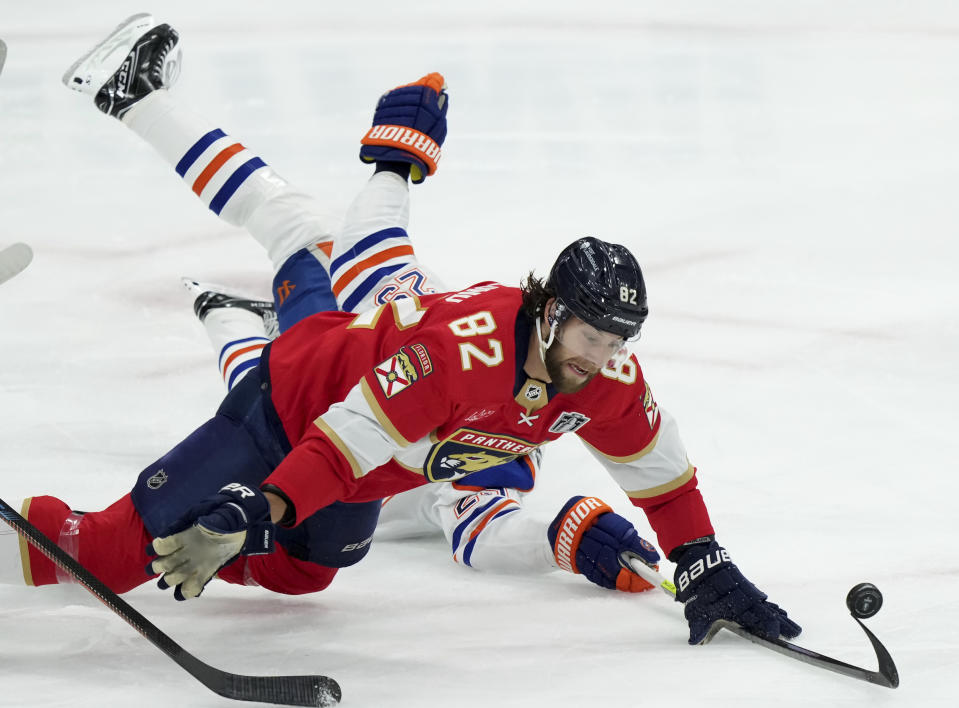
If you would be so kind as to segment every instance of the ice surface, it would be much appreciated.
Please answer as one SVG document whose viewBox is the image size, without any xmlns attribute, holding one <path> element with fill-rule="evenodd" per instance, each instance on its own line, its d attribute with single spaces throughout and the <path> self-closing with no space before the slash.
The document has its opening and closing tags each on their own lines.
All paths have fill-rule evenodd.
<svg viewBox="0 0 959 708">
<path fill-rule="evenodd" d="M 551 706 L 952 706 L 951 673 L 959 662 L 959 562 L 955 548 L 959 302 L 956 286 L 959 154 L 959 10 L 950 2 L 488 2 L 268 3 L 172 0 L 161 10 L 184 36 L 186 66 L 177 92 L 301 186 L 343 207 L 369 173 L 355 154 L 378 93 L 435 69 L 445 72 L 451 91 L 450 133 L 439 175 L 413 190 L 412 232 L 421 256 L 457 286 L 489 278 L 515 283 L 530 267 L 546 270 L 557 249 L 583 233 L 630 244 L 646 268 L 651 311 L 639 354 L 660 404 L 677 416 L 720 537 L 745 572 L 804 626 L 801 644 L 852 663 L 875 666 L 869 645 L 844 608 L 845 591 L 857 582 L 873 581 L 886 595 L 883 611 L 869 623 L 898 662 L 903 686 L 893 692 L 809 668 L 727 634 L 706 647 L 688 648 L 679 609 L 657 593 L 627 598 L 562 573 L 533 579 L 478 575 L 453 565 L 442 540 L 375 544 L 369 556 L 320 595 L 292 598 L 214 584 L 198 602 L 178 603 L 149 585 L 128 595 L 129 601 L 196 655 L 230 672 L 330 673 L 344 686 L 344 707 Z M 252 239 L 218 221 L 137 137 L 59 84 L 60 74 L 89 44 L 139 7 L 102 0 L 91 3 L 4 3 L 0 30 L 10 50 L 0 85 L 0 244 L 27 241 L 36 251 L 32 266 L 0 288 L 0 496 L 54 492 L 78 508 L 97 508 L 126 492 L 136 473 L 208 416 L 222 395 L 212 358 L 178 277 L 185 274 L 266 293 L 270 266 Z M 79 588 L 0 588 L 0 706 L 221 706 L 229 703 L 208 692 Z M 649 533 L 645 521 L 573 439 L 552 446 L 530 507 L 550 516 L 572 492 L 602 495 Z"/>
</svg>

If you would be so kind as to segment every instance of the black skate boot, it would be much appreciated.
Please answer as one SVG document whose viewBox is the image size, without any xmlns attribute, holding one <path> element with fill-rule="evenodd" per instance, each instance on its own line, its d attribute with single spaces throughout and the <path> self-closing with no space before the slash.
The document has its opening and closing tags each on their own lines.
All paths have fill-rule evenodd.
<svg viewBox="0 0 959 708">
<path fill-rule="evenodd" d="M 262 318 L 267 337 L 273 340 L 279 333 L 278 317 L 272 302 L 246 298 L 242 296 L 226 293 L 220 286 L 199 282 L 183 277 L 183 285 L 196 296 L 193 305 L 195 314 L 202 323 L 211 311 L 223 308 L 238 308 L 254 313 Z"/>
<path fill-rule="evenodd" d="M 124 21 L 109 35 L 70 67 L 63 76 L 63 83 L 71 89 L 93 96 L 96 108 L 109 115 L 120 118 L 136 103 L 154 90 L 172 86 L 178 76 L 181 60 L 178 33 L 167 24 L 156 25 L 153 17 L 148 14 L 137 14 Z"/>
</svg>

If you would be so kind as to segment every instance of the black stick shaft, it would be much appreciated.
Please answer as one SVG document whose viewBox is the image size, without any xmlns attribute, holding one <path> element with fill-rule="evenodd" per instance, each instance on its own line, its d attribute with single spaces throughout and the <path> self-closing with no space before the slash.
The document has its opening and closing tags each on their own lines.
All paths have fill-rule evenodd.
<svg viewBox="0 0 959 708">
<path fill-rule="evenodd" d="M 0 498 L 0 517 L 29 543 L 60 568 L 68 573 L 105 605 L 186 671 L 212 691 L 231 699 L 303 706 L 332 706 L 339 702 L 341 694 L 338 684 L 331 678 L 324 676 L 247 676 L 228 673 L 206 664 L 191 654 L 110 589 L 87 569 L 44 535 L 39 530 Z"/>
</svg>

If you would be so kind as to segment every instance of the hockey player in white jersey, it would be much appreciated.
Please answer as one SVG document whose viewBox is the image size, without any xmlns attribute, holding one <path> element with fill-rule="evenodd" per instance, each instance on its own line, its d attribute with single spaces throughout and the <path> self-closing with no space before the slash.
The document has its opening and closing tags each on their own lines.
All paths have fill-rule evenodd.
<svg viewBox="0 0 959 708">
<path fill-rule="evenodd" d="M 225 385 L 231 390 L 258 361 L 260 351 L 275 336 L 312 312 L 337 309 L 360 312 L 397 299 L 447 290 L 434 273 L 418 261 L 406 230 L 409 218 L 408 178 L 417 184 L 434 172 L 446 131 L 447 96 L 441 75 L 433 73 L 383 96 L 373 126 L 364 139 L 360 159 L 376 165 L 376 171 L 341 219 L 279 176 L 266 162 L 225 131 L 181 104 L 166 90 L 179 75 L 180 49 L 177 33 L 167 25 L 156 25 L 150 15 L 135 15 L 119 26 L 112 35 L 71 67 L 63 77 L 67 87 L 92 95 L 99 110 L 118 119 L 154 147 L 206 205 L 228 223 L 245 228 L 265 249 L 274 267 L 274 304 L 218 293 L 188 280 L 196 296 L 195 311 L 210 336 Z M 522 497 L 534 487 L 539 450 L 514 462 L 451 484 L 432 484 L 386 499 L 381 513 L 382 536 L 400 537 L 442 531 L 450 543 L 453 560 L 471 568 L 504 572 L 552 572 L 559 567 L 555 543 L 589 497 L 574 496 L 553 520 L 536 518 L 522 506 Z M 600 513 L 591 510 L 589 523 L 577 524 L 573 568 L 600 586 L 638 593 L 652 587 L 618 560 L 625 551 L 653 564 L 659 559 L 655 549 L 639 536 L 630 522 L 604 505 Z M 415 127 L 434 144 L 410 153 L 381 139 L 383 123 L 397 122 L 412 109 L 423 115 Z"/>
</svg>

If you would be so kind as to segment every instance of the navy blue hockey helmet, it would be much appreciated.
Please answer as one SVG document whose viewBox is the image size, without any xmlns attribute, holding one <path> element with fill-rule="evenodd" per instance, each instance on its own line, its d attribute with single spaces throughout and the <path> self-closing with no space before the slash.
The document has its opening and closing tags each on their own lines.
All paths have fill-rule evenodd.
<svg viewBox="0 0 959 708">
<path fill-rule="evenodd" d="M 611 333 L 629 340 L 637 338 L 648 313 L 645 282 L 638 262 L 629 250 L 622 245 L 609 243 L 593 237 L 584 237 L 567 246 L 559 255 L 551 270 L 547 284 L 556 294 L 558 304 L 583 321 L 599 330 Z"/>
</svg>

